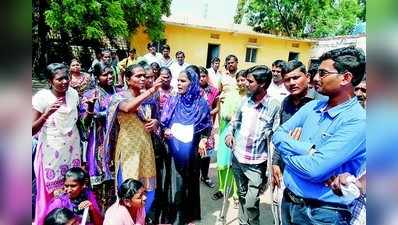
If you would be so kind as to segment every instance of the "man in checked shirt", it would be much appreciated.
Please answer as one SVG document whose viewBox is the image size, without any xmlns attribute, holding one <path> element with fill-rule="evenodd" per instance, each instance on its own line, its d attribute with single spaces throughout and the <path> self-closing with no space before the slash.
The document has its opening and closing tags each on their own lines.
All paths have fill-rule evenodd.
<svg viewBox="0 0 398 225">
<path fill-rule="evenodd" d="M 248 76 L 247 76 L 249 96 L 242 103 L 239 109 L 230 123 L 228 133 L 225 139 L 226 144 L 233 150 L 232 163 L 232 167 L 235 179 L 237 183 L 239 200 L 240 204 L 239 211 L 239 223 L 242 225 L 259 225 L 259 200 L 260 189 L 266 180 L 266 163 L 268 151 L 268 147 L 267 143 L 272 133 L 279 125 L 279 117 L 280 103 L 275 99 L 271 99 L 267 94 L 267 88 L 269 87 L 272 77 L 272 72 L 267 66 L 259 65 L 248 69 Z"/>
</svg>

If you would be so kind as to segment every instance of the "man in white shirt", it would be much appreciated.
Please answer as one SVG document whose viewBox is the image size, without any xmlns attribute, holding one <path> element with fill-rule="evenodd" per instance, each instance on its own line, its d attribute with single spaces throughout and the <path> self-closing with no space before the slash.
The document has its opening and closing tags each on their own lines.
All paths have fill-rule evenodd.
<svg viewBox="0 0 398 225">
<path fill-rule="evenodd" d="M 162 56 L 160 58 L 160 65 L 161 67 L 165 67 L 169 68 L 172 64 L 174 62 L 172 58 L 170 56 L 170 46 L 167 44 L 166 44 L 162 46 Z"/>
<path fill-rule="evenodd" d="M 94 67 L 94 65 L 95 65 L 99 63 L 100 63 L 102 56 L 102 51 L 100 49 L 96 49 L 95 52 L 95 58 L 94 58 L 90 67 L 88 71 L 90 73 L 91 73 Z"/>
<path fill-rule="evenodd" d="M 276 99 L 281 103 L 285 97 L 289 95 L 289 93 L 285 87 L 283 83 L 282 75 L 281 74 L 282 70 L 286 67 L 286 62 L 282 60 L 277 60 L 272 63 L 272 81 L 268 89 L 267 88 L 267 93 L 272 97 Z"/>
<path fill-rule="evenodd" d="M 218 89 L 219 83 L 219 79 L 220 79 L 222 74 L 221 73 L 219 69 L 220 63 L 220 59 L 217 57 L 216 57 L 211 60 L 211 67 L 206 70 L 208 70 L 209 78 L 209 84 L 214 87 L 217 87 Z"/>
<path fill-rule="evenodd" d="M 142 59 L 147 62 L 148 66 L 149 65 L 154 62 L 158 63 L 160 66 L 160 59 L 162 56 L 161 54 L 156 52 L 156 45 L 153 43 L 151 42 L 147 44 L 148 53 L 143 56 Z"/>
<path fill-rule="evenodd" d="M 172 64 L 169 68 L 172 74 L 171 86 L 175 89 L 177 89 L 177 81 L 179 74 L 190 64 L 188 64 L 184 62 L 185 58 L 185 55 L 183 51 L 180 50 L 176 52 L 176 57 L 177 61 L 172 63 Z"/>
</svg>

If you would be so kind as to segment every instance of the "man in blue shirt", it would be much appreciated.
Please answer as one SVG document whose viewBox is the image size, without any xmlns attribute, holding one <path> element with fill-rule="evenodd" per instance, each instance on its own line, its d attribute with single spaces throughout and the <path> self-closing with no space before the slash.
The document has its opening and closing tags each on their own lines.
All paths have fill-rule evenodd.
<svg viewBox="0 0 398 225">
<path fill-rule="evenodd" d="M 286 186 L 282 203 L 282 224 L 349 224 L 351 214 L 347 206 L 354 200 L 344 196 L 338 196 L 324 183 L 331 177 L 346 172 L 358 176 L 366 159 L 365 138 L 366 114 L 354 94 L 354 87 L 360 83 L 365 71 L 365 57 L 362 51 L 354 47 L 346 47 L 325 52 L 320 58 L 321 63 L 317 73 L 314 78 L 314 88 L 320 93 L 329 97 L 329 100 L 317 100 L 309 102 L 305 105 L 275 132 L 272 139 L 274 145 L 280 153 L 285 165 L 283 177 Z"/>
</svg>

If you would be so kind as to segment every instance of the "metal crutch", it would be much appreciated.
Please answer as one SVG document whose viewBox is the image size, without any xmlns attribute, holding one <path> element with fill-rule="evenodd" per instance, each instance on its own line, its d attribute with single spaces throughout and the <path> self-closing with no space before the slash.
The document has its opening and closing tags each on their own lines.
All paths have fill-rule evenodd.
<svg viewBox="0 0 398 225">
<path fill-rule="evenodd" d="M 274 225 L 279 225 L 281 224 L 280 211 L 280 204 L 278 200 L 274 201 L 274 195 L 278 196 L 279 195 L 279 191 L 278 187 L 274 187 L 274 190 L 272 187 L 272 160 L 275 149 L 272 143 L 271 142 L 272 133 L 268 136 L 267 143 L 269 151 L 267 161 L 268 159 L 267 167 L 268 187 L 269 189 L 270 187 L 271 210 L 274 220 Z"/>
<path fill-rule="evenodd" d="M 227 169 L 226 176 L 225 184 L 224 189 L 223 203 L 222 206 L 218 219 L 218 221 L 222 223 L 223 224 L 227 223 L 226 222 L 225 213 L 226 215 L 226 205 L 232 188 L 233 182 L 230 183 L 232 184 L 228 184 L 228 179 L 230 171 L 231 166 L 231 162 L 230 162 Z"/>
</svg>

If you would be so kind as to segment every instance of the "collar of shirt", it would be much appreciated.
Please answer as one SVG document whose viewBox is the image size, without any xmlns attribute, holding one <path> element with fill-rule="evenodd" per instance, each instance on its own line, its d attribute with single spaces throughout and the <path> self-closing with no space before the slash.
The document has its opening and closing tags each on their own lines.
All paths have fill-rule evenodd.
<svg viewBox="0 0 398 225">
<path fill-rule="evenodd" d="M 253 108 L 257 108 L 255 109 L 263 107 L 266 105 L 266 101 L 268 100 L 268 96 L 267 94 L 261 99 L 262 100 L 258 103 L 257 104 L 253 98 L 254 96 L 249 97 L 248 99 L 248 103 L 249 103 L 255 107 Z"/>
<path fill-rule="evenodd" d="M 315 99 L 314 93 L 309 91 L 307 91 L 307 94 L 305 96 L 300 98 L 300 103 L 297 105 L 303 105 L 310 101 Z M 292 95 L 288 95 L 285 100 L 289 102 L 289 104 L 293 105 L 293 100 Z"/>
<path fill-rule="evenodd" d="M 210 68 L 211 71 L 215 74 L 221 74 L 220 70 L 215 71 L 213 68 Z"/>
<path fill-rule="evenodd" d="M 328 101 L 319 101 L 319 102 L 314 108 L 317 112 L 324 113 L 328 113 L 328 114 L 331 118 L 335 118 L 338 114 L 350 108 L 355 104 L 359 104 L 359 103 L 356 97 L 352 97 L 352 98 L 326 111 L 325 110 L 327 106 Z"/>
</svg>

